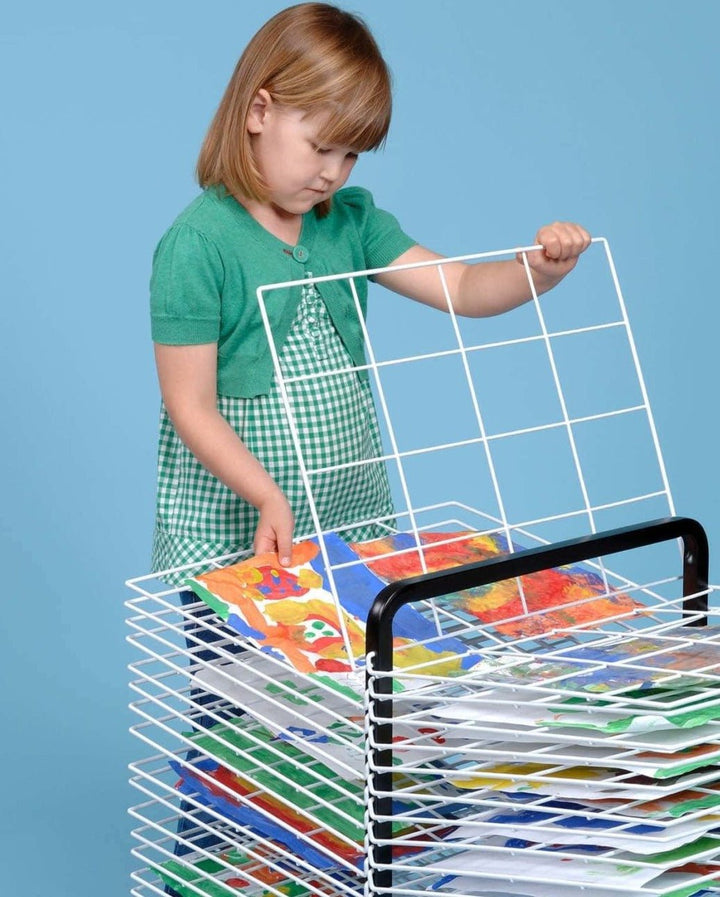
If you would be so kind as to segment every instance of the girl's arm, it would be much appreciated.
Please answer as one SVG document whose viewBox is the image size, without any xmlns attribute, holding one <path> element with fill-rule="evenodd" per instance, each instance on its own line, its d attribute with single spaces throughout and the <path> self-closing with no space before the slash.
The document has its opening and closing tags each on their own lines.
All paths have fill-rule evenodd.
<svg viewBox="0 0 720 897">
<path fill-rule="evenodd" d="M 155 353 L 161 393 L 170 418 L 180 438 L 201 464 L 230 489 L 259 510 L 260 517 L 253 544 L 255 553 L 276 552 L 282 565 L 288 566 L 292 549 L 293 514 L 283 493 L 261 464 L 247 448 L 217 409 L 217 345 L 213 344 L 175 346 L 155 343 Z"/>
<path fill-rule="evenodd" d="M 510 310 L 531 298 L 531 292 L 523 265 L 517 259 L 469 264 L 454 262 L 442 266 L 454 310 L 459 315 L 474 317 L 490 316 Z M 574 268 L 579 256 L 590 243 L 590 234 L 577 224 L 558 222 L 539 229 L 534 243 L 542 245 L 545 250 L 528 253 L 527 257 L 538 293 L 543 293 L 555 286 Z M 386 273 L 378 276 L 377 281 L 392 290 L 428 305 L 447 311 L 447 304 L 437 268 L 429 267 Z M 435 260 L 444 257 L 421 246 L 414 246 L 394 261 L 396 265 Z"/>
</svg>

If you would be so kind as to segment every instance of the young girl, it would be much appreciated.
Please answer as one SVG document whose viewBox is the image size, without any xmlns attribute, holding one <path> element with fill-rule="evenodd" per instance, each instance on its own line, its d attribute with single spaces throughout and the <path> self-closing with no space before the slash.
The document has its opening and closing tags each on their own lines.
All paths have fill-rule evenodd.
<svg viewBox="0 0 720 897">
<path fill-rule="evenodd" d="M 277 552 L 281 565 L 289 564 L 292 539 L 315 531 L 280 399 L 255 291 L 259 285 L 343 272 L 434 260 L 441 257 L 407 237 L 393 216 L 376 208 L 370 194 L 362 188 L 343 188 L 360 154 L 383 145 L 391 116 L 390 74 L 373 38 L 359 18 L 327 4 L 304 3 L 278 13 L 259 30 L 242 55 L 207 134 L 196 168 L 203 193 L 183 211 L 162 239 L 154 256 L 151 286 L 152 330 L 162 397 L 158 500 L 153 562 L 156 571 L 247 549 Z M 306 462 L 314 468 L 340 467 L 317 481 L 313 490 L 321 525 L 355 541 L 383 534 L 373 521 L 393 518 L 390 492 L 383 463 L 352 464 L 381 454 L 377 422 L 366 378 L 355 372 L 304 380 L 293 388 L 293 408 Z M 285 378 L 364 365 L 362 333 L 347 283 L 339 280 L 268 296 L 267 309 Z M 456 313 L 470 316 L 493 315 L 513 308 L 531 298 L 523 266 L 511 260 L 473 265 L 449 263 L 443 269 Z M 539 230 L 535 239 L 545 250 L 528 255 L 538 292 L 549 290 L 571 270 L 591 239 L 582 226 L 557 222 Z M 377 282 L 422 303 L 447 310 L 437 270 L 422 267 L 378 275 Z"/>
</svg>

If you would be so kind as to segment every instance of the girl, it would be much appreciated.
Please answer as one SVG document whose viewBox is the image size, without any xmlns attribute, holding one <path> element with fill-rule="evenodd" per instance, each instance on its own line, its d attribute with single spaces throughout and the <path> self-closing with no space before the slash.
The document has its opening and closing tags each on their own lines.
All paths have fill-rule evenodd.
<svg viewBox="0 0 720 897">
<path fill-rule="evenodd" d="M 315 531 L 283 412 L 255 292 L 261 284 L 442 258 L 405 235 L 394 217 L 376 208 L 367 190 L 343 187 L 361 152 L 380 148 L 387 134 L 391 112 L 390 74 L 373 38 L 359 18 L 323 3 L 304 3 L 279 12 L 255 35 L 240 59 L 207 134 L 196 169 L 203 193 L 179 216 L 155 250 L 151 287 L 152 328 L 162 399 L 158 500 L 153 562 L 155 571 L 252 548 L 257 552 L 276 551 L 282 565 L 290 563 L 292 538 Z M 378 462 L 342 467 L 380 455 L 378 426 L 366 378 L 355 372 L 305 380 L 295 385 L 292 398 L 304 454 L 310 466 L 341 468 L 314 484 L 321 528 L 337 530 L 350 541 L 384 535 L 375 522 L 393 517 L 385 466 Z M 347 369 L 364 363 L 361 329 L 347 285 L 340 280 L 268 297 L 268 311 L 284 377 Z M 507 311 L 531 298 L 523 267 L 512 260 L 474 265 L 451 263 L 443 268 L 455 309 L 460 315 L 485 316 Z M 539 229 L 536 238 L 545 251 L 529 255 L 539 293 L 552 288 L 572 269 L 591 238 L 578 224 L 556 223 Z M 447 310 L 437 270 L 423 267 L 378 275 L 378 283 L 420 302 Z"/>
</svg>

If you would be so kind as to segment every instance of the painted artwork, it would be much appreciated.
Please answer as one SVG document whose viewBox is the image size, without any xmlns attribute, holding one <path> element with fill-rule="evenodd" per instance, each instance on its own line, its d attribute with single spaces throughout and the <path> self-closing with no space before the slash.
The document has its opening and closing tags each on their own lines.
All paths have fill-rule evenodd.
<svg viewBox="0 0 720 897">
<path fill-rule="evenodd" d="M 608 593 L 602 578 L 587 566 L 572 565 L 559 569 L 546 570 L 524 577 L 522 582 L 527 614 L 516 581 L 507 580 L 460 592 L 442 599 L 444 606 L 466 615 L 484 625 L 491 625 L 500 634 L 513 638 L 537 636 L 559 629 L 596 622 L 637 610 L 644 606 L 620 591 Z M 500 535 L 482 535 L 465 532 L 447 533 L 427 532 L 419 535 L 427 571 L 432 572 L 486 560 L 508 553 L 508 542 Z M 353 547 L 376 575 L 386 582 L 422 575 L 423 570 L 415 538 L 409 534 L 399 534 L 366 543 L 354 543 Z M 523 546 L 513 545 L 513 551 Z"/>
<path fill-rule="evenodd" d="M 270 897 L 276 891 L 286 897 L 310 897 L 318 893 L 331 895 L 336 892 L 325 882 L 312 880 L 302 883 L 235 849 L 220 852 L 215 859 L 199 854 L 183 856 L 183 862 L 172 860 L 162 864 L 158 872 L 164 883 L 182 897 L 198 897 L 198 892 L 209 897 L 227 897 L 235 891 L 243 897 Z M 264 849 L 258 845 L 253 845 L 253 852 L 262 855 Z"/>
<path fill-rule="evenodd" d="M 170 761 L 170 765 L 179 777 L 178 790 L 264 838 L 271 840 L 317 869 L 331 871 L 338 868 L 340 859 L 349 866 L 360 867 L 364 859 L 365 827 L 364 782 L 343 779 L 323 763 L 308 755 L 295 744 L 273 736 L 270 732 L 244 718 L 237 718 L 191 736 L 194 746 L 211 756 L 188 762 Z M 407 816 L 413 808 L 407 803 L 395 801 L 394 812 Z M 412 831 L 406 821 L 394 823 L 393 829 L 396 836 Z M 294 788 L 288 788 L 288 781 L 293 782 Z"/>
<path fill-rule="evenodd" d="M 375 597 L 388 582 L 422 572 L 415 537 L 405 533 L 369 542 L 349 545 L 333 533 L 323 538 L 340 607 L 335 604 L 330 579 L 317 541 L 311 540 L 294 545 L 291 568 L 280 568 L 274 554 L 262 555 L 191 578 L 186 584 L 238 632 L 278 658 L 282 657 L 302 673 L 351 673 L 355 668 L 353 661 L 363 658 L 366 619 Z M 576 566 L 547 571 L 522 579 L 529 613 L 525 616 L 516 581 L 507 581 L 442 597 L 442 606 L 461 619 L 487 626 L 508 637 L 536 636 L 558 629 L 596 622 L 637 610 L 643 606 L 621 592 L 607 594 L 601 578 L 587 568 Z M 431 664 L 427 674 L 451 675 L 474 665 L 478 659 L 461 640 L 440 635 L 430 614 L 412 606 L 403 606 L 394 621 L 397 666 L 407 667 Z M 506 552 L 506 544 L 501 537 L 463 533 L 421 533 L 420 538 L 429 572 L 481 560 Z"/>
<path fill-rule="evenodd" d="M 329 534 L 324 539 L 340 604 L 335 602 L 319 546 L 312 540 L 296 544 L 293 548 L 292 565 L 288 568 L 279 567 L 275 554 L 259 555 L 236 564 L 191 578 L 186 584 L 234 629 L 262 649 L 288 662 L 301 673 L 351 674 L 356 670 L 352 661 L 364 657 L 365 624 L 371 605 L 385 584 L 358 559 L 354 551 L 337 536 Z M 403 607 L 395 620 L 396 646 L 404 648 L 397 662 L 404 667 L 430 663 L 435 674 L 450 675 L 473 665 L 477 659 L 467 655 L 467 647 L 460 640 L 438 636 L 436 624 L 411 607 Z M 362 688 L 361 676 L 356 683 Z"/>
<path fill-rule="evenodd" d="M 534 657 L 530 655 L 489 674 L 487 682 L 504 686 L 541 687 L 551 686 L 558 691 L 597 694 L 621 692 L 630 696 L 634 690 L 640 695 L 653 692 L 659 708 L 664 694 L 672 700 L 680 693 L 701 694 L 697 684 L 705 684 L 708 689 L 718 684 L 717 671 L 720 666 L 720 645 L 717 640 L 720 628 L 715 625 L 696 629 L 684 628 L 681 635 L 615 638 Z M 685 719 L 678 713 L 676 722 L 665 725 L 700 725 L 715 718 L 716 708 L 698 712 L 688 709 L 689 716 Z M 632 723 L 628 721 L 617 724 L 618 731 L 626 731 Z"/>
</svg>

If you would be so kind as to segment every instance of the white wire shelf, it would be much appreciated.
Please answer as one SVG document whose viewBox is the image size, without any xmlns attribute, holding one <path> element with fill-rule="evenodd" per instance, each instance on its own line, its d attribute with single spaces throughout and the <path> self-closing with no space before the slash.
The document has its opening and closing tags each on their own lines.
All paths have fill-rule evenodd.
<svg viewBox="0 0 720 897">
<path fill-rule="evenodd" d="M 266 304 L 297 282 L 262 287 L 258 297 L 315 526 L 304 538 L 313 540 L 322 577 L 322 628 L 332 644 L 321 665 L 307 670 L 258 634 L 217 612 L 225 599 L 215 594 L 212 575 L 246 559 L 237 553 L 129 581 L 128 622 L 136 660 L 130 665 L 135 735 L 147 755 L 130 767 L 139 802 L 134 808 L 135 897 L 172 892 L 187 897 L 424 894 L 430 891 L 470 897 L 606 897 L 613 894 L 682 897 L 710 893 L 720 874 L 720 628 L 713 588 L 687 578 L 693 559 L 672 540 L 485 585 L 422 597 L 397 615 L 391 670 L 364 649 L 365 619 L 342 589 L 362 574 L 378 584 L 369 601 L 392 579 L 431 581 L 444 566 L 481 561 L 675 513 L 632 333 L 608 245 L 601 238 L 591 250 L 594 274 L 560 296 L 558 315 L 538 296 L 507 333 L 456 319 L 440 262 L 434 263 L 449 306 L 436 349 L 388 342 L 366 325 L 357 285 L 374 271 L 311 278 L 316 285 L 341 280 L 352 296 L 368 348 L 368 364 L 347 370 L 368 373 L 378 405 L 385 446 L 375 459 L 389 468 L 397 513 L 382 522 L 387 538 L 339 552 L 337 533 L 323 530 L 313 493 L 336 468 L 308 466 L 293 424 L 293 392 L 299 378 L 284 378 L 268 323 Z M 502 392 L 508 406 L 523 406 L 522 384 L 545 378 L 552 399 L 529 402 L 527 420 L 500 413 L 493 390 L 487 390 L 486 359 L 517 358 L 537 352 L 520 381 L 505 367 Z M 408 382 L 446 369 L 435 391 L 417 391 L 414 407 L 440 408 L 448 390 L 463 390 L 469 414 L 463 426 L 407 413 Z M 598 342 L 624 372 L 620 382 L 594 395 L 580 380 Z M 468 262 L 523 253 L 530 286 L 535 291 L 526 255 L 537 246 L 467 256 Z M 538 467 L 529 448 L 537 440 L 554 449 Z M 188 581 L 201 588 L 205 601 L 180 599 Z M 292 638 L 308 632 L 302 611 Z"/>
</svg>

